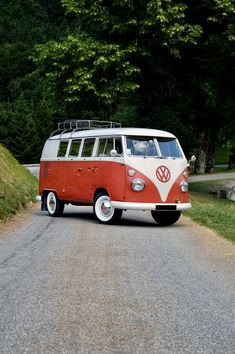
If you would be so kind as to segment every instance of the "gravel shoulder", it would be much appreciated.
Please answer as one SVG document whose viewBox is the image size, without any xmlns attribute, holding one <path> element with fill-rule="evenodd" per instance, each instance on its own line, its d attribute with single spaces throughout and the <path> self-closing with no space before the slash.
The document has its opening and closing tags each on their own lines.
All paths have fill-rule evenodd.
<svg viewBox="0 0 235 354">
<path fill-rule="evenodd" d="M 7 235 L 17 231 L 21 229 L 24 225 L 27 220 L 31 217 L 33 213 L 37 211 L 40 207 L 39 203 L 36 203 L 29 205 L 27 209 L 24 209 L 20 211 L 9 219 L 7 221 L 3 222 L 0 221 L 0 238 L 2 237 L 6 237 Z"/>
</svg>

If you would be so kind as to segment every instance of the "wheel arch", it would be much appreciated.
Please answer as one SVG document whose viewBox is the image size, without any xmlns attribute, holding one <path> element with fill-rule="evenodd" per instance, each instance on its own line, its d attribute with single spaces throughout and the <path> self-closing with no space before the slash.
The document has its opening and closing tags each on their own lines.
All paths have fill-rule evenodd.
<svg viewBox="0 0 235 354">
<path fill-rule="evenodd" d="M 94 193 L 93 200 L 94 201 L 99 194 L 103 193 L 104 194 L 109 195 L 108 191 L 103 187 L 100 187 L 96 189 Z"/>
</svg>

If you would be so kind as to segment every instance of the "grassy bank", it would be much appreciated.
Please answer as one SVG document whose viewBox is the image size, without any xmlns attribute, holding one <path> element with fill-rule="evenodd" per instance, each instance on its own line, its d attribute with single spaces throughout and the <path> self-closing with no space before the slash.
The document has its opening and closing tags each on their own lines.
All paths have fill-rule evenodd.
<svg viewBox="0 0 235 354">
<path fill-rule="evenodd" d="M 38 184 L 37 180 L 30 173 L 30 172 L 20 165 L 10 153 L 0 144 L 0 222 L 5 221 L 20 210 L 27 207 L 32 201 L 34 201 L 37 194 Z"/>
<path fill-rule="evenodd" d="M 190 189 L 191 201 L 193 208 L 183 214 L 191 217 L 195 221 L 212 229 L 222 236 L 226 238 L 235 242 L 235 202 L 225 199 L 217 198 L 216 191 L 222 187 L 235 181 L 229 180 L 220 180 L 216 181 L 196 182 L 190 184 Z"/>
</svg>

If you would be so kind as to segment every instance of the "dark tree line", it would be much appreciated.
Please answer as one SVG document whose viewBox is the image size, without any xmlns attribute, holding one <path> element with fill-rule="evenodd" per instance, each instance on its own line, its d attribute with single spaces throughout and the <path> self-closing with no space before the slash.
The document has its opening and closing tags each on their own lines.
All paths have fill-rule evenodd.
<svg viewBox="0 0 235 354">
<path fill-rule="evenodd" d="M 233 0 L 197 0 L 192 2 L 171 0 L 116 0 L 112 1 L 100 0 L 62 0 L 61 5 L 56 1 L 14 0 L 2 2 L 0 18 L 1 23 L 0 88 L 0 138 L 22 162 L 38 161 L 43 142 L 57 121 L 67 118 L 93 118 L 118 120 L 126 126 L 152 127 L 171 131 L 179 137 L 187 155 L 197 152 L 196 170 L 209 172 L 213 169 L 215 149 L 217 145 L 235 138 L 235 6 Z"/>
<path fill-rule="evenodd" d="M 44 43 L 53 38 L 58 40 L 66 30 L 66 25 L 64 12 L 56 0 L 45 1 L 23 0 L 18 1 L 14 0 L 5 0 L 1 1 L 0 22 L 0 142 L 10 149 L 13 154 L 23 163 L 32 162 L 38 162 L 43 142 L 54 125 L 53 118 L 55 108 L 53 105 L 53 95 L 45 79 L 41 78 L 37 71 L 36 67 L 32 60 L 35 44 Z"/>
</svg>

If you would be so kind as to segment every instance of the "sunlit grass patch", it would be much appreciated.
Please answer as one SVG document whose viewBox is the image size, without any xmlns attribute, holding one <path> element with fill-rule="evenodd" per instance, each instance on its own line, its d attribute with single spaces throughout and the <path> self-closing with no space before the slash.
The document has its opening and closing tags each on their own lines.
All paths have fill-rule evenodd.
<svg viewBox="0 0 235 354">
<path fill-rule="evenodd" d="M 4 147 L 0 145 L 0 222 L 4 221 L 13 215 L 17 213 L 17 211 L 28 206 L 31 202 L 35 201 L 35 198 L 37 194 L 38 186 L 38 182 L 35 177 L 32 176 L 29 171 L 20 165 L 9 152 Z"/>
<path fill-rule="evenodd" d="M 189 216 L 194 220 L 201 224 L 206 226 L 212 229 L 222 236 L 231 240 L 235 241 L 235 202 L 226 199 L 222 199 L 217 197 L 216 191 L 226 185 L 231 183 L 233 180 L 213 181 L 190 183 L 190 197 L 193 208 L 184 213 Z"/>
</svg>

